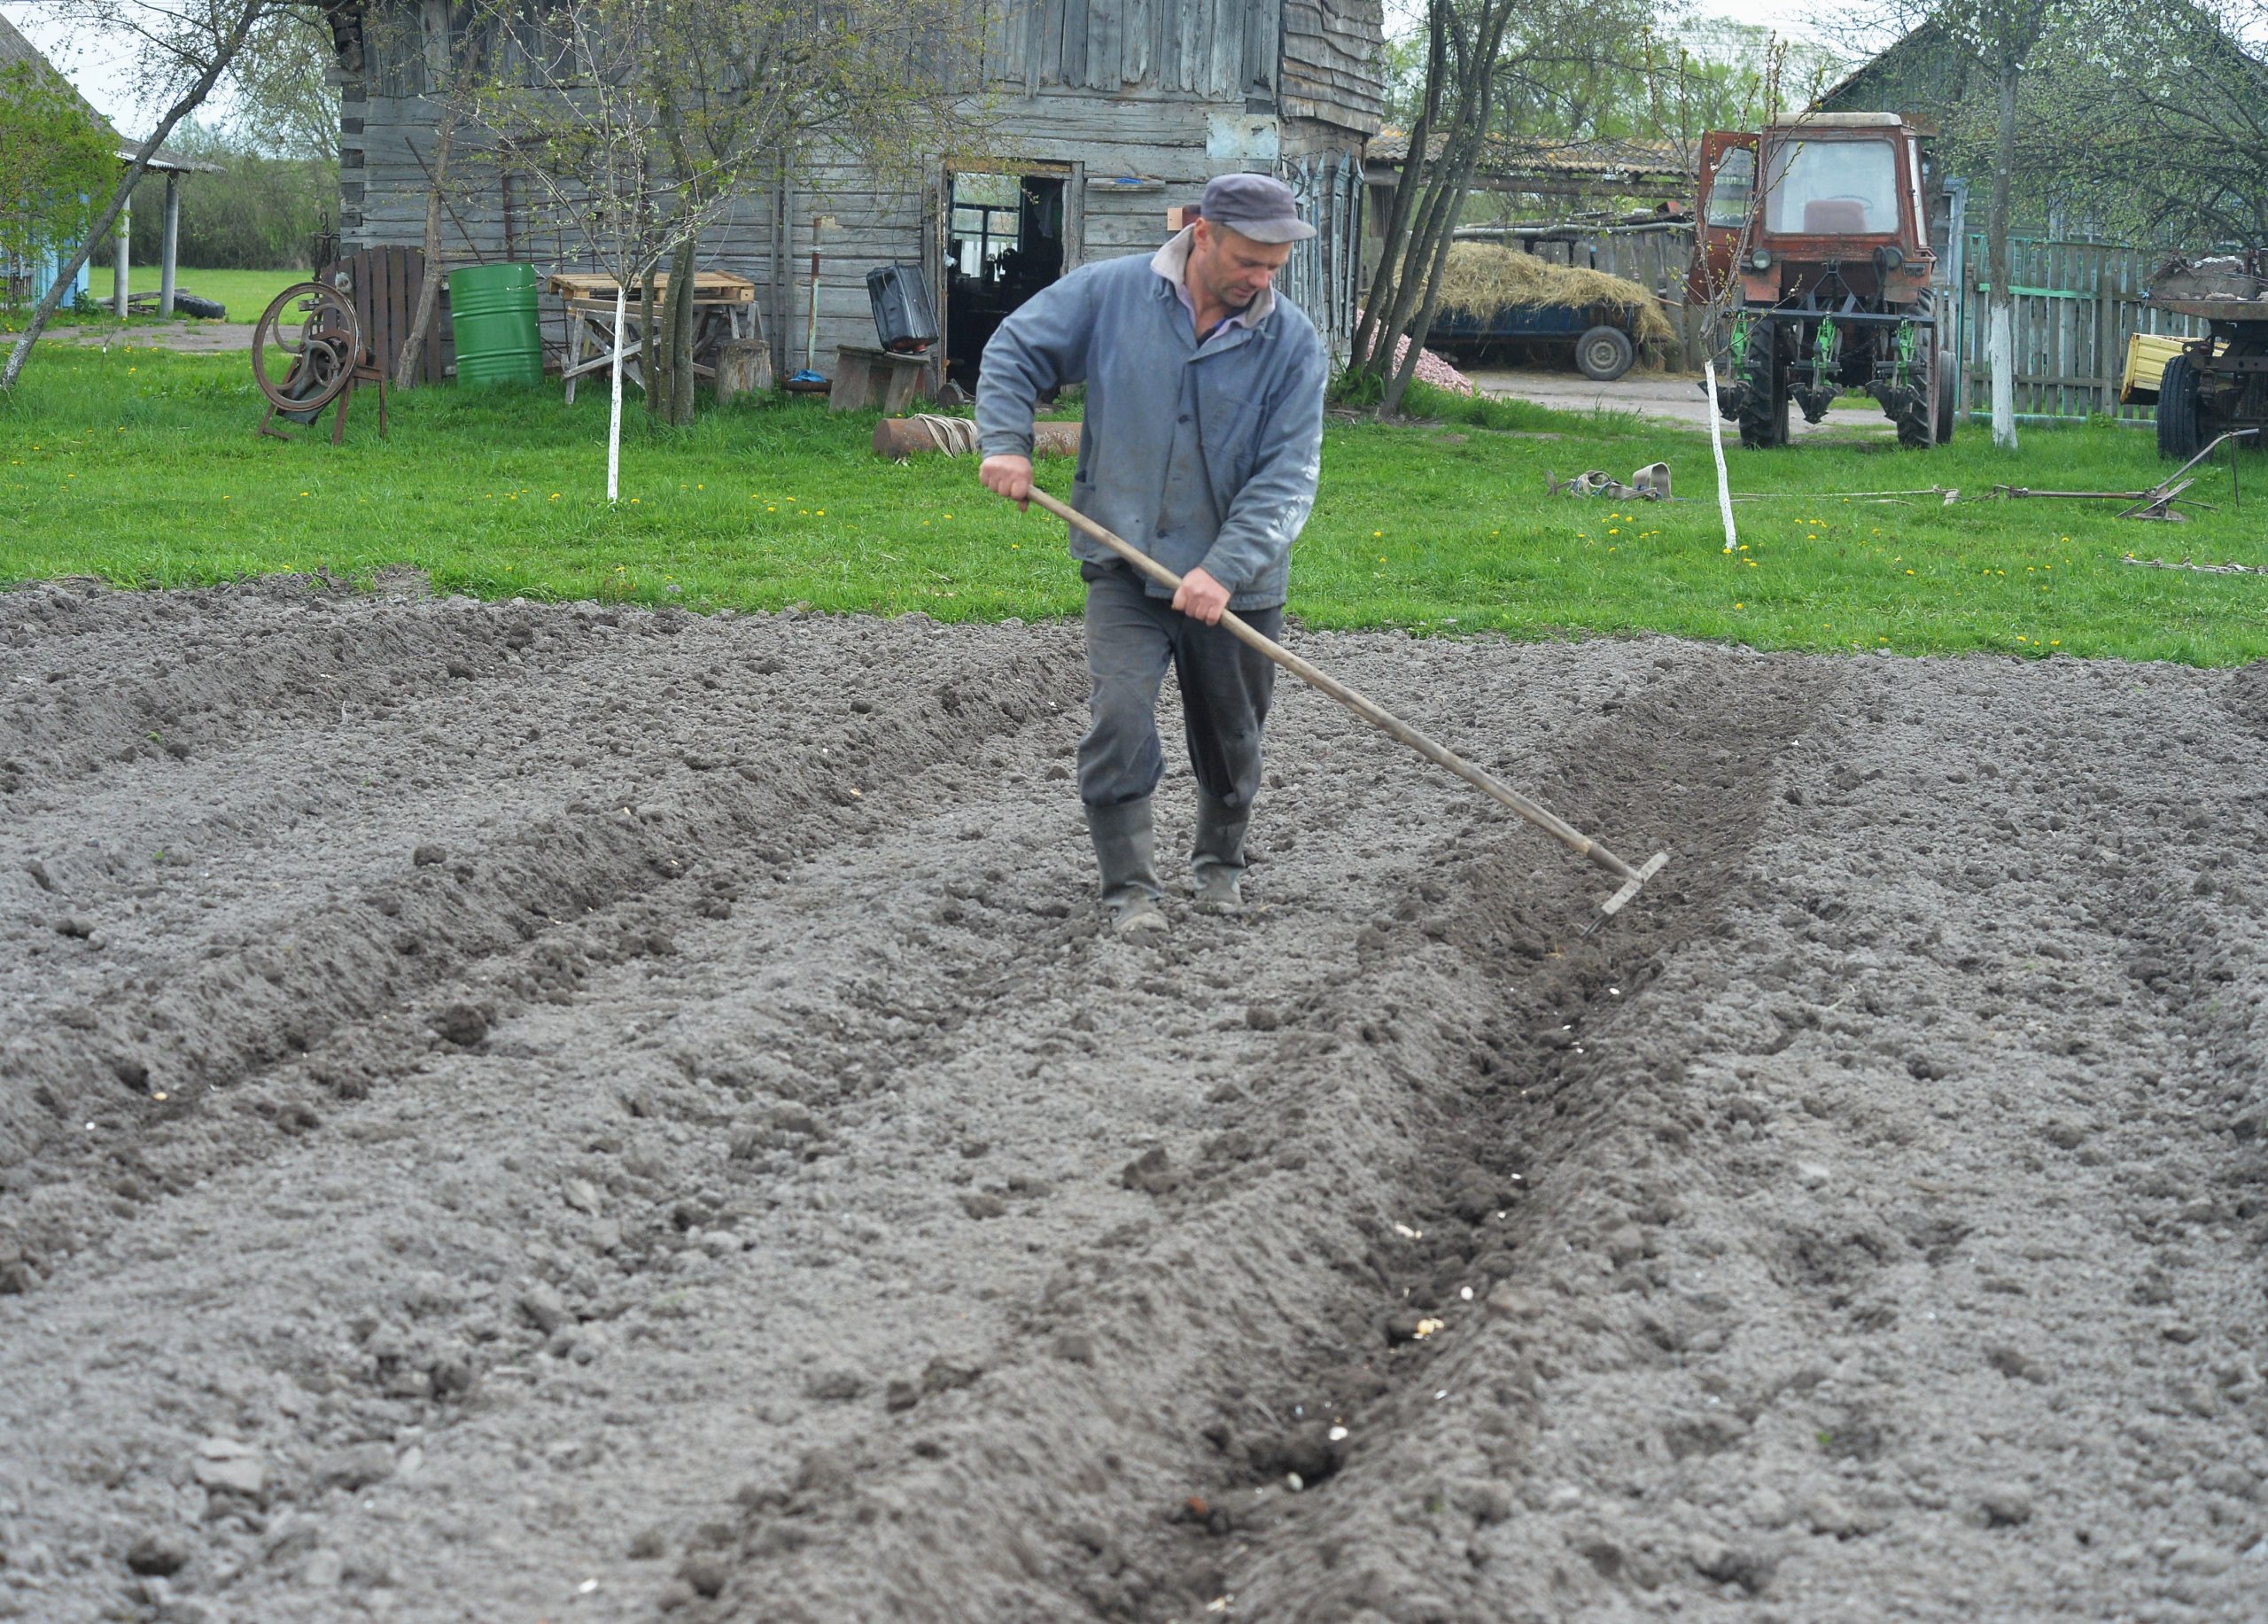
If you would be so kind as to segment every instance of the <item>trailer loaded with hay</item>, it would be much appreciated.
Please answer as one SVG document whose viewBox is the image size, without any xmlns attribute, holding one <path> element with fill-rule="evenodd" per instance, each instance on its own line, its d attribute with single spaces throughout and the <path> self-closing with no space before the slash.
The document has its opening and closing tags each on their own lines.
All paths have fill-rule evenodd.
<svg viewBox="0 0 2268 1624">
<path fill-rule="evenodd" d="M 1573 362 L 1585 376 L 1603 383 L 1619 378 L 1638 361 L 1659 368 L 1676 337 L 1656 297 L 1635 282 L 1595 269 L 1561 265 L 1519 249 L 1463 241 L 1452 246 L 1427 344 L 1436 351 L 1469 357 L 1488 348 L 1558 357 L 1572 348 Z"/>
</svg>

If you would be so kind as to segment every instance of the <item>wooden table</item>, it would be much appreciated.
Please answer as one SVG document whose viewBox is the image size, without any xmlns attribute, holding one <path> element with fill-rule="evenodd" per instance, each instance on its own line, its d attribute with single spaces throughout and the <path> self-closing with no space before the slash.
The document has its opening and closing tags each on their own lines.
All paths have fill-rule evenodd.
<svg viewBox="0 0 2268 1624">
<path fill-rule="evenodd" d="M 566 308 L 567 354 L 563 371 L 566 403 L 572 404 L 579 377 L 612 367 L 615 358 L 615 313 L 617 283 L 610 274 L 589 272 L 555 272 L 548 280 L 548 291 L 562 299 Z M 697 377 L 714 377 L 714 362 L 702 360 L 724 340 L 761 336 L 753 281 L 732 273 L 706 269 L 695 275 L 692 303 L 696 324 L 695 371 Z M 625 304 L 621 357 L 625 378 L 645 390 L 642 359 L 645 337 L 641 318 L 641 288 L 631 288 Z M 670 279 L 666 272 L 655 277 L 656 309 L 664 299 Z"/>
</svg>

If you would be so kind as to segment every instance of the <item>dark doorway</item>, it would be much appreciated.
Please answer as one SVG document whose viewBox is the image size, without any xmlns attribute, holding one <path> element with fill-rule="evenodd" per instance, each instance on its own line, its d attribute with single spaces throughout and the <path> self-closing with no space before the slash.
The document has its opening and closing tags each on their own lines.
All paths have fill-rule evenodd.
<svg viewBox="0 0 2268 1624">
<path fill-rule="evenodd" d="M 1063 274 L 1066 178 L 1056 175 L 1006 173 L 955 173 L 950 177 L 944 269 L 947 377 L 964 389 L 974 390 L 983 348 L 1006 315 Z"/>
</svg>

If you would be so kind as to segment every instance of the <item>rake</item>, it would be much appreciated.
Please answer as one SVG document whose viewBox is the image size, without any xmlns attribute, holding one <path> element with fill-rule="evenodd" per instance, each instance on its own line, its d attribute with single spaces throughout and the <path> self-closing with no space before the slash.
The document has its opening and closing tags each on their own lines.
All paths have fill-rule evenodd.
<svg viewBox="0 0 2268 1624">
<path fill-rule="evenodd" d="M 1513 789 L 1251 626 L 1232 612 L 1223 611 L 1219 625 L 1230 633 L 1420 755 L 1450 771 L 1622 882 L 1601 905 L 1602 915 L 1616 914 L 1669 859 L 1665 850 L 1635 867 L 1537 803 Z M 1177 592 L 1182 578 L 1103 526 L 1036 486 L 1029 499 L 1105 546 L 1146 576 Z"/>
</svg>

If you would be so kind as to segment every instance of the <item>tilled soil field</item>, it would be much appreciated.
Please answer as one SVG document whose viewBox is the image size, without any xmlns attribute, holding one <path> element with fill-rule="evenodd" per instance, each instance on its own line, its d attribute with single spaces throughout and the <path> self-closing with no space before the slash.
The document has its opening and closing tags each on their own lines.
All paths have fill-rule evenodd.
<svg viewBox="0 0 2268 1624">
<path fill-rule="evenodd" d="M 2268 673 L 2082 664 L 1775 657 L 1656 640 L 1555 646 L 1299 634 L 1298 648 L 1636 858 L 1666 845 L 1674 863 L 1619 919 L 1585 936 L 1604 879 L 1311 692 L 1281 685 L 1247 917 L 1176 916 L 1161 947 L 1099 936 L 1069 765 L 1084 706 L 1077 629 L 488 604 L 285 582 L 220 592 L 128 595 L 66 582 L 0 599 L 0 1616 L 73 1620 L 863 1620 L 2258 1619 L 2268 1615 L 2268 1100 L 2258 1010 L 2268 984 Z M 1162 788 L 1163 847 L 1186 841 L 1186 773 Z"/>
</svg>

